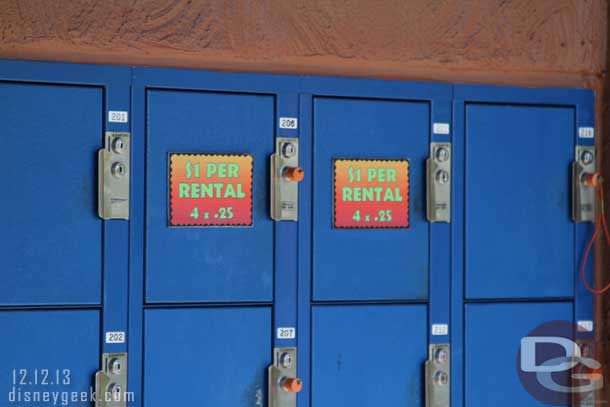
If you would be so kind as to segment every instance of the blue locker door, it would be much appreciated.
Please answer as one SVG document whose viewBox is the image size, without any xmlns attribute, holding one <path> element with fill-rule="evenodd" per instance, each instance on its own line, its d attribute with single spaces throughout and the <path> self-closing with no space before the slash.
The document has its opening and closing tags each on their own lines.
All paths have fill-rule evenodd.
<svg viewBox="0 0 610 407">
<path fill-rule="evenodd" d="M 402 406 L 417 407 L 424 406 L 424 378 L 422 368 L 427 352 L 427 313 L 425 305 L 361 305 L 347 306 L 314 306 L 312 318 L 312 346 L 311 405 L 318 407 L 343 406 Z"/>
<path fill-rule="evenodd" d="M 0 132 L 5 151 L 0 179 L 4 192 L 1 204 L 3 215 L 0 221 L 0 257 L 2 261 L 2 283 L 0 287 L 0 305 L 100 304 L 101 298 L 102 254 L 102 221 L 97 216 L 97 151 L 102 145 L 103 97 L 102 88 L 0 82 Z"/>
<path fill-rule="evenodd" d="M 429 145 L 430 110 L 428 103 L 416 102 L 331 98 L 314 98 L 313 159 L 314 164 L 313 221 L 313 296 L 315 300 L 425 300 L 428 295 L 429 242 L 429 226 L 425 218 L 424 171 Z M 339 229 L 333 226 L 333 199 L 334 163 L 335 159 L 400 159 L 409 161 L 409 228 L 383 229 Z"/>
<path fill-rule="evenodd" d="M 18 405 L 31 405 L 48 406 L 66 404 L 82 407 L 91 406 L 90 397 L 94 375 L 99 369 L 100 331 L 101 316 L 99 310 L 0 310 L 0 323 L 3 333 L 0 338 L 0 389 L 2 393 L 0 407 L 12 407 Z M 77 402 L 71 401 L 73 391 L 79 394 Z M 82 401 L 81 392 L 88 395 Z M 54 399 L 59 404 L 53 404 Z"/>
<path fill-rule="evenodd" d="M 274 148 L 274 113 L 275 101 L 274 96 L 185 91 L 149 90 L 147 94 L 146 197 L 146 301 L 150 303 L 189 302 L 230 302 L 271 301 L 273 292 L 273 224 L 268 212 L 268 160 Z M 252 210 L 252 226 L 239 226 L 169 227 L 169 153 L 184 154 L 217 154 L 224 155 L 239 154 L 250 155 L 253 161 Z"/>
<path fill-rule="evenodd" d="M 136 345 L 134 352 L 143 351 L 143 405 L 147 407 L 174 405 L 239 406 L 262 406 L 266 401 L 266 373 L 272 359 L 272 317 L 274 295 L 275 229 L 269 214 L 269 159 L 275 147 L 275 119 L 276 97 L 271 94 L 193 90 L 202 84 L 205 73 L 186 71 L 176 75 L 143 70 L 138 78 L 136 98 L 144 104 L 136 106 L 136 111 L 146 112 L 144 131 L 146 143 L 136 143 L 135 151 L 146 159 L 136 171 L 145 171 L 144 212 L 144 302 L 136 305 L 141 311 L 143 327 L 142 346 Z M 252 166 L 247 175 L 252 177 L 251 222 L 245 221 L 237 225 L 200 225 L 221 216 L 220 209 L 211 207 L 219 196 L 196 204 L 198 210 L 194 213 L 193 194 L 173 196 L 171 179 L 184 169 L 187 179 L 196 179 L 203 192 L 213 172 L 204 161 L 201 168 L 194 167 L 197 158 L 219 156 L 228 163 L 235 157 L 245 157 Z M 174 216 L 181 211 L 178 202 L 189 204 L 185 224 L 176 224 Z M 173 89 L 158 89 L 150 85 L 151 81 L 160 83 Z M 175 78 L 185 79 L 181 86 L 175 86 Z M 233 217 L 244 213 L 233 206 Z M 176 156 L 183 160 L 173 165 Z"/>
<path fill-rule="evenodd" d="M 570 218 L 570 167 L 574 154 L 575 110 L 571 107 L 467 104 L 466 108 L 465 217 L 466 297 L 472 299 L 497 298 L 510 298 L 571 297 L 574 293 L 574 272 L 575 268 L 574 239 L 575 227 Z"/>
<path fill-rule="evenodd" d="M 593 93 L 584 90 L 530 89 L 464 85 L 455 87 L 454 109 L 456 170 L 454 239 L 453 316 L 457 331 L 452 344 L 457 352 L 463 349 L 463 359 L 457 359 L 453 366 L 453 402 L 463 407 L 496 406 L 514 406 L 569 405 L 571 395 L 567 389 L 569 375 L 577 372 L 578 367 L 564 370 L 553 358 L 571 356 L 576 346 L 593 340 L 593 301 L 577 277 L 584 248 L 592 230 L 592 224 L 574 222 L 571 217 L 572 191 L 571 167 L 577 145 L 592 145 L 593 139 L 579 137 L 579 127 L 593 128 Z M 543 345 L 529 346 L 532 337 L 541 339 Z M 543 369 L 555 369 L 551 376 L 538 369 L 544 363 Z"/>
<path fill-rule="evenodd" d="M 573 308 L 571 303 L 514 303 L 510 304 L 468 304 L 465 308 L 465 407 L 479 407 L 493 405 L 499 407 L 521 406 L 526 407 L 538 407 L 544 405 L 527 391 L 519 377 L 520 355 L 521 340 L 543 324 L 555 321 L 572 321 Z M 557 401 L 569 406 L 568 393 Z M 561 374 L 555 374 L 554 380 L 566 385 L 557 377 Z M 559 352 L 556 356 L 564 356 Z"/>
<path fill-rule="evenodd" d="M 145 335 L 144 405 L 154 407 L 174 405 L 191 406 L 263 406 L 266 398 L 266 373 L 271 356 L 270 338 L 271 312 L 270 307 L 230 308 L 150 309 L 145 311 Z"/>
<path fill-rule="evenodd" d="M 0 227 L 0 327 L 0 406 L 29 405 L 92 405 L 91 394 L 95 374 L 100 368 L 100 352 L 121 351 L 124 344 L 102 344 L 103 330 L 126 332 L 126 258 L 119 255 L 110 259 L 109 253 L 127 253 L 126 221 L 110 225 L 98 218 L 98 150 L 104 146 L 104 130 L 127 130 L 127 125 L 116 129 L 105 120 L 107 108 L 126 111 L 129 101 L 120 97 L 129 94 L 129 69 L 60 64 L 0 61 L 0 139 L 4 149 L 0 174 L 2 189 Z M 104 293 L 104 278 L 112 281 L 112 294 Z M 76 401 L 71 398 L 76 392 L 79 396 Z"/>
<path fill-rule="evenodd" d="M 312 227 L 311 383 L 310 405 L 318 407 L 343 406 L 402 406 L 419 407 L 425 404 L 423 367 L 428 351 L 428 313 L 430 258 L 430 226 L 425 215 L 425 162 L 429 155 L 431 103 L 413 101 L 319 96 L 312 99 L 313 168 Z M 385 160 L 408 160 L 408 178 L 397 178 L 398 184 L 408 184 L 408 227 L 381 228 L 378 209 L 384 205 L 383 201 L 374 209 L 356 196 L 358 185 L 372 185 L 372 164 Z M 340 207 L 353 199 L 359 203 L 351 207 L 348 216 L 341 222 L 355 226 L 350 228 L 338 227 Z M 343 160 L 350 160 L 349 174 L 341 176 L 339 164 Z M 358 160 L 369 160 L 361 173 L 357 173 Z"/>
</svg>

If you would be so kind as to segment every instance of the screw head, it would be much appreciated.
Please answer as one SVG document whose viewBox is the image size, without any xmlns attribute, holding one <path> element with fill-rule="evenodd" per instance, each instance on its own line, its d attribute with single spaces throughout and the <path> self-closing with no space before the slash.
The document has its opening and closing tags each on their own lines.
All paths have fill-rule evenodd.
<svg viewBox="0 0 610 407">
<path fill-rule="evenodd" d="M 448 160 L 449 158 L 449 150 L 443 147 L 439 147 L 436 151 L 436 157 L 437 161 L 442 162 L 444 162 Z"/>
<path fill-rule="evenodd" d="M 449 181 L 449 174 L 447 171 L 443 170 L 438 170 L 436 173 L 435 177 L 437 182 L 441 184 L 447 184 Z"/>
<path fill-rule="evenodd" d="M 287 142 L 288 143 L 284 143 L 282 149 L 282 153 L 285 158 L 291 158 L 295 156 L 297 151 L 296 147 L 293 143 Z"/>
<path fill-rule="evenodd" d="M 590 151 L 583 151 L 581 155 L 581 160 L 583 164 L 588 165 L 592 163 L 594 159 L 594 154 Z"/>
<path fill-rule="evenodd" d="M 435 352 L 434 357 L 437 363 L 445 363 L 448 361 L 449 355 L 448 357 L 448 352 L 444 349 L 437 349 Z"/>
<path fill-rule="evenodd" d="M 287 353 L 282 353 L 280 356 L 280 365 L 284 368 L 288 368 L 292 367 L 293 363 L 293 358 L 291 354 L 286 352 Z"/>
<path fill-rule="evenodd" d="M 121 162 L 114 162 L 111 167 L 111 171 L 112 175 L 116 178 L 120 178 L 124 176 L 126 174 L 127 170 L 125 165 Z"/>
<path fill-rule="evenodd" d="M 434 373 L 434 383 L 441 386 L 447 385 L 449 381 L 449 377 L 447 373 L 443 371 L 438 371 Z"/>
<path fill-rule="evenodd" d="M 122 364 L 120 359 L 116 358 L 112 359 L 111 359 L 108 365 L 108 366 L 110 373 L 111 373 L 115 375 L 119 375 L 121 372 L 122 368 Z"/>
<path fill-rule="evenodd" d="M 124 138 L 122 137 L 117 137 L 112 141 L 111 146 L 112 149 L 115 153 L 120 154 L 124 152 L 126 148 L 126 142 Z"/>
</svg>

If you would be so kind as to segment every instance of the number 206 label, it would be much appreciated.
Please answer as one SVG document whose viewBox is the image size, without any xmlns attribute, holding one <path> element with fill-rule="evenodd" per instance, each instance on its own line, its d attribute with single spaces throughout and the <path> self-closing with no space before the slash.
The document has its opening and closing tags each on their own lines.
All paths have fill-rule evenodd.
<svg viewBox="0 0 610 407">
<path fill-rule="evenodd" d="M 281 327 L 277 329 L 277 339 L 294 339 L 296 336 L 296 329 L 293 327 Z"/>
<path fill-rule="evenodd" d="M 298 119 L 293 117 L 280 117 L 279 120 L 279 127 L 282 129 L 298 129 Z"/>
</svg>

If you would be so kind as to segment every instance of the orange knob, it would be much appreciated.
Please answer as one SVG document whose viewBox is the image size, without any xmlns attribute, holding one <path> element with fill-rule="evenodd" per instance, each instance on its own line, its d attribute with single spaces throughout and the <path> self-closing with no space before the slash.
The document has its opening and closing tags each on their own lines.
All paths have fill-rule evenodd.
<svg viewBox="0 0 610 407">
<path fill-rule="evenodd" d="M 281 386 L 284 391 L 292 393 L 297 393 L 301 391 L 303 385 L 301 379 L 297 378 L 284 378 L 281 382 Z"/>
<path fill-rule="evenodd" d="M 597 172 L 593 173 L 590 173 L 584 174 L 582 180 L 585 185 L 591 187 L 597 187 L 600 185 L 602 178 L 601 180 L 601 175 Z"/>
<path fill-rule="evenodd" d="M 303 169 L 301 167 L 297 166 L 298 167 L 286 167 L 283 172 L 284 177 L 289 180 L 295 182 L 299 182 L 303 179 L 305 174 L 304 173 Z"/>
</svg>

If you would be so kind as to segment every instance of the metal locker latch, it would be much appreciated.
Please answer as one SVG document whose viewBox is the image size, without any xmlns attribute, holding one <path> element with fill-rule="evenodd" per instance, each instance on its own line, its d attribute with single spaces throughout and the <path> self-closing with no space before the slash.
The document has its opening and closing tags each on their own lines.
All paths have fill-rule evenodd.
<svg viewBox="0 0 610 407">
<path fill-rule="evenodd" d="M 426 407 L 450 407 L 450 344 L 433 344 L 429 346 L 429 357 L 425 364 L 425 379 L 426 401 Z"/>
<path fill-rule="evenodd" d="M 271 219 L 278 221 L 285 220 L 298 221 L 298 183 L 304 178 L 304 173 L 301 167 L 299 167 L 299 146 L 297 138 L 286 138 L 278 137 L 276 140 L 276 151 L 271 157 L 270 185 L 271 191 Z"/>
<path fill-rule="evenodd" d="M 297 394 L 302 388 L 302 381 L 297 376 L 297 350 L 293 347 L 287 347 L 285 348 L 275 348 L 273 365 L 268 368 L 268 390 L 269 398 L 268 407 L 296 407 Z"/>
<path fill-rule="evenodd" d="M 427 183 L 427 219 L 431 222 L 443 222 L 450 223 L 451 217 L 451 143 L 437 142 L 430 143 L 430 157 L 426 160 Z"/>
<path fill-rule="evenodd" d="M 125 407 L 127 403 L 127 353 L 104 353 L 102 356 L 102 369 L 95 374 L 95 407 Z"/>
<path fill-rule="evenodd" d="M 115 219 L 129 220 L 130 192 L 130 133 L 126 132 L 105 132 L 105 147 L 98 152 L 98 213 L 99 217 L 106 220 Z"/>
<path fill-rule="evenodd" d="M 586 181 L 587 176 L 595 174 L 596 168 L 595 146 L 576 146 L 575 153 L 575 160 L 572 165 L 572 181 L 573 185 L 572 202 L 572 217 L 574 222 L 595 222 L 596 209 L 595 205 L 596 201 L 596 190 L 595 186 L 589 185 Z"/>
</svg>

